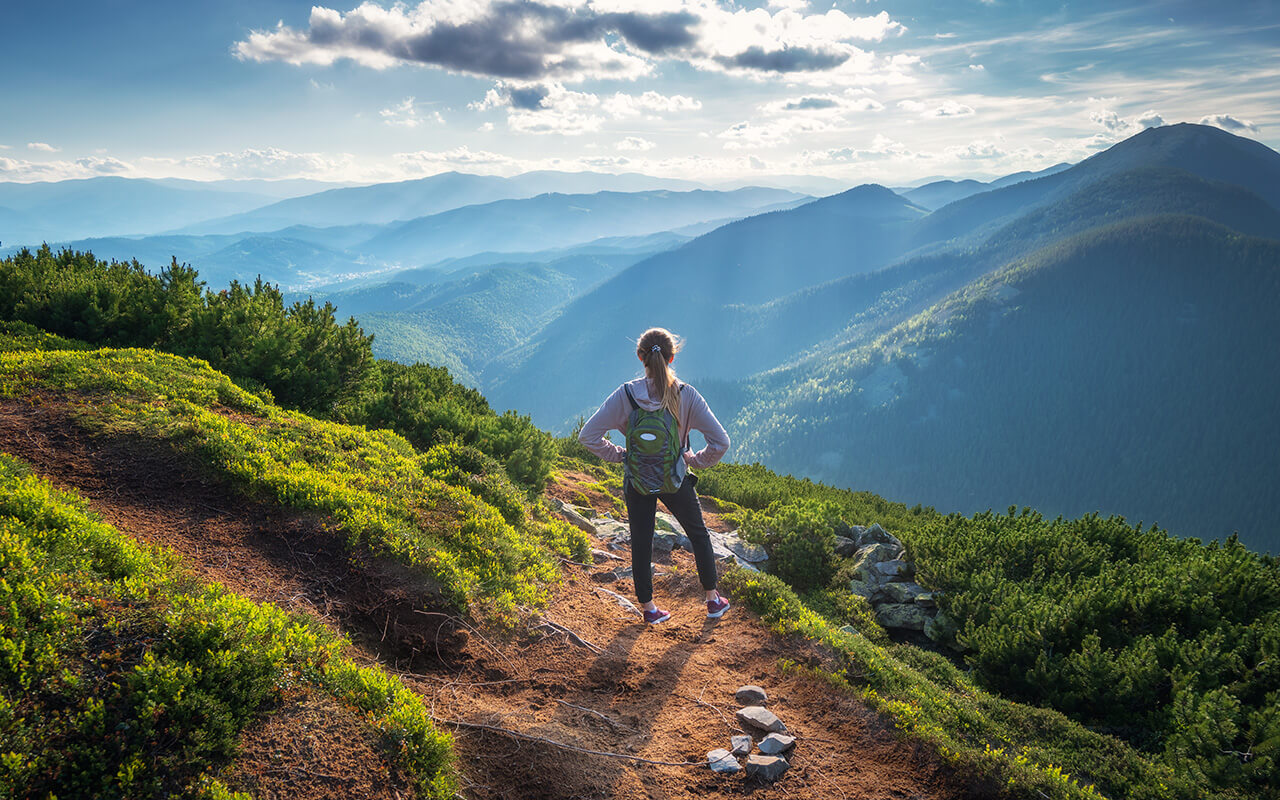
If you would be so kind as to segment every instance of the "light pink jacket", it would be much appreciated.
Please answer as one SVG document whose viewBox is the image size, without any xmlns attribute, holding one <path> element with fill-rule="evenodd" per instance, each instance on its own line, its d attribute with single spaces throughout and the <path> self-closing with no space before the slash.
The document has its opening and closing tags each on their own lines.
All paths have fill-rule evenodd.
<svg viewBox="0 0 1280 800">
<path fill-rule="evenodd" d="M 579 441 L 593 453 L 607 462 L 623 462 L 626 449 L 604 438 L 609 430 L 617 429 L 625 435 L 631 410 L 624 386 L 630 387 L 638 405 L 647 410 L 658 410 L 661 406 L 661 399 L 652 399 L 657 393 L 646 378 L 638 378 L 618 387 L 584 425 L 579 435 Z M 697 468 L 709 467 L 719 462 L 731 445 L 727 433 L 711 411 L 705 399 L 690 384 L 683 384 L 678 420 L 685 465 Z M 696 454 L 688 452 L 688 439 L 690 430 L 698 430 L 706 438 L 706 446 Z"/>
</svg>

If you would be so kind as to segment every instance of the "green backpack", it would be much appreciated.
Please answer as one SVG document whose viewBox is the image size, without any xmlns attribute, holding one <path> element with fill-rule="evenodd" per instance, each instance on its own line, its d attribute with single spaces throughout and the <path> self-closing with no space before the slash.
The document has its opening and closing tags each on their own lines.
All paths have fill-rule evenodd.
<svg viewBox="0 0 1280 800">
<path fill-rule="evenodd" d="M 629 386 L 623 385 L 632 409 L 629 415 L 624 466 L 625 478 L 639 494 L 668 494 L 678 492 L 684 477 L 677 473 L 681 455 L 677 421 L 665 406 L 653 411 L 640 408 Z"/>
</svg>

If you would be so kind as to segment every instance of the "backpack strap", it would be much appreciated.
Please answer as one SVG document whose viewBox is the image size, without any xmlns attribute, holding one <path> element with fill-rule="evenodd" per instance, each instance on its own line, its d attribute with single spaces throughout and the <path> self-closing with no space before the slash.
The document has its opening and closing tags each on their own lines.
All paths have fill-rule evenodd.
<svg viewBox="0 0 1280 800">
<path fill-rule="evenodd" d="M 633 393 L 628 384 L 622 384 L 627 397 L 633 410 L 640 410 L 640 408 L 634 397 Z"/>
</svg>

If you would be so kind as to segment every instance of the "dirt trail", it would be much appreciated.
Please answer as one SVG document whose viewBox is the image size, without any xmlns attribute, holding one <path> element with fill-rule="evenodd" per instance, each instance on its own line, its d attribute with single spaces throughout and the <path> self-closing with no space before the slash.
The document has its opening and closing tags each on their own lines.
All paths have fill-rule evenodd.
<svg viewBox="0 0 1280 800">
<path fill-rule="evenodd" d="M 565 564 L 565 577 L 545 617 L 575 632 L 594 648 L 573 643 L 564 634 L 537 634 L 505 642 L 482 636 L 446 614 L 424 610 L 420 595 L 376 564 L 352 563 L 319 519 L 244 500 L 202 466 L 162 444 L 129 436 L 91 436 L 70 419 L 64 403 L 0 403 L 0 450 L 22 458 L 55 483 L 82 494 L 108 523 L 139 539 L 178 551 L 189 571 L 253 598 L 316 617 L 351 637 L 361 657 L 385 665 L 426 698 L 436 717 L 501 727 L 588 749 L 666 762 L 702 761 L 710 748 L 725 747 L 735 728 L 733 691 L 746 682 L 766 687 L 772 708 L 798 739 L 790 771 L 772 787 L 696 767 L 663 766 L 582 753 L 493 732 L 462 728 L 455 730 L 464 798 L 655 798 L 743 796 L 872 800 L 953 799 L 989 796 L 922 749 L 900 740 L 877 714 L 817 680 L 778 672 L 778 658 L 806 659 L 805 646 L 770 634 L 739 606 L 718 621 L 706 620 L 691 556 L 680 551 L 656 567 L 655 599 L 674 616 L 661 626 L 646 626 L 599 589 L 630 595 L 629 581 L 603 582 L 604 574 L 628 560 L 588 566 Z M 245 733 L 246 763 L 267 765 L 243 779 L 264 797 L 399 797 L 404 790 L 394 786 L 365 787 L 369 745 L 359 741 L 346 750 L 328 738 L 322 747 L 280 753 L 278 744 L 306 731 L 280 730 L 295 719 L 315 735 L 320 714 L 330 713 L 338 726 L 349 711 L 334 707 L 295 713 Z M 279 775 L 301 776 L 291 790 Z M 277 748 L 268 760 L 260 750 Z"/>
</svg>

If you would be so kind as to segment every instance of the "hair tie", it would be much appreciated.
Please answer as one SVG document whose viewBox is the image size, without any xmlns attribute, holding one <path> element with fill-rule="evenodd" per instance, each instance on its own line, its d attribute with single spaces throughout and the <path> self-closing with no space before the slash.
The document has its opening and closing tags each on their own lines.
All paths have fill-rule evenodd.
<svg viewBox="0 0 1280 800">
<path fill-rule="evenodd" d="M 651 348 L 651 352 L 657 352 L 661 353 L 661 346 L 657 344 L 656 344 Z"/>
</svg>

